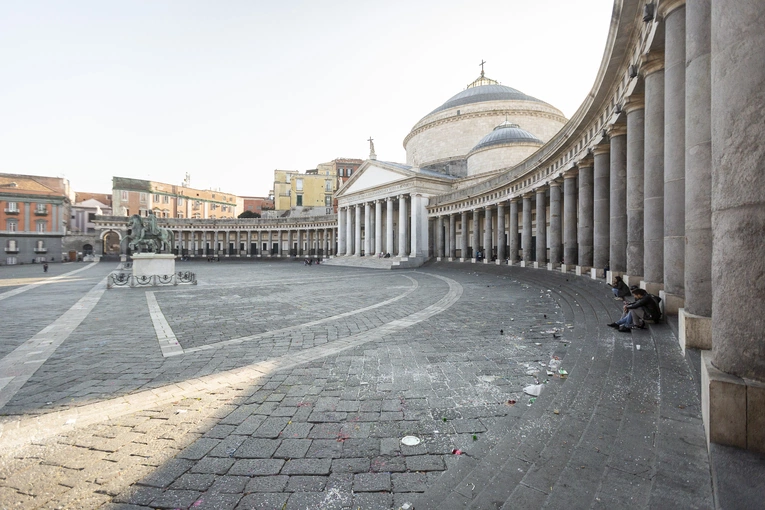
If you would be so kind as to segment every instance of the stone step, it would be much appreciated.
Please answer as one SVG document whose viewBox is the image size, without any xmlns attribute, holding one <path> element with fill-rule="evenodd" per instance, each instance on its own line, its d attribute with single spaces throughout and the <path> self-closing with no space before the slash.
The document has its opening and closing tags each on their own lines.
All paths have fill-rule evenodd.
<svg viewBox="0 0 765 510">
<path fill-rule="evenodd" d="M 509 495 L 532 466 L 537 451 L 544 448 L 554 432 L 554 426 L 565 418 L 565 414 L 554 415 L 554 409 L 565 408 L 576 395 L 582 379 L 586 379 L 593 356 L 588 351 L 594 343 L 586 342 L 595 332 L 581 327 L 567 331 L 570 347 L 561 356 L 563 365 L 569 372 L 570 383 L 561 379 L 554 379 L 546 385 L 544 391 L 531 408 L 525 412 L 520 420 L 514 417 L 506 421 L 504 434 L 487 453 L 476 452 L 476 456 L 481 458 L 480 463 L 474 459 L 460 459 L 456 466 L 450 468 L 418 501 L 419 507 L 432 508 L 496 508 L 502 505 Z M 605 316 L 606 309 L 602 308 L 596 315 L 593 310 L 585 311 L 582 306 L 573 306 L 578 291 L 562 285 L 553 291 L 547 278 L 549 273 L 542 274 L 527 271 L 521 274 L 523 282 L 536 285 L 543 289 L 550 289 L 566 313 L 566 323 L 592 324 L 596 316 Z M 613 302 L 604 301 L 607 307 L 614 308 Z M 561 275 L 560 282 L 565 283 L 565 275 Z"/>
</svg>

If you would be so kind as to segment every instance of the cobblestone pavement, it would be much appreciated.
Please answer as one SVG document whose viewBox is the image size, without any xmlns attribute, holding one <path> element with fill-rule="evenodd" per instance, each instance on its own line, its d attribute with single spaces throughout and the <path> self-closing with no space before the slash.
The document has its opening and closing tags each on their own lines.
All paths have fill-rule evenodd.
<svg viewBox="0 0 765 510">
<path fill-rule="evenodd" d="M 602 326 L 619 311 L 603 284 L 523 268 L 438 264 L 417 271 L 378 271 L 290 262 L 178 263 L 197 274 L 198 286 L 102 290 L 103 279 L 116 266 L 104 264 L 51 265 L 50 277 L 61 277 L 44 285 L 34 285 L 39 267 L 0 268 L 0 329 L 3 337 L 5 404 L 0 410 L 0 508 L 398 508 L 415 502 L 418 509 L 443 506 L 438 495 L 474 486 L 454 507 L 499 508 L 510 495 L 490 496 L 484 491 L 495 484 L 526 488 L 535 494 L 513 494 L 529 508 L 541 507 L 533 498 L 577 477 L 593 478 L 599 483 L 583 483 L 570 508 L 655 506 L 658 497 L 690 495 L 695 508 L 711 507 L 711 489 L 698 489 L 699 476 L 703 476 L 703 430 L 699 430 L 697 395 L 683 386 L 685 446 L 671 440 L 670 445 L 701 464 L 702 474 L 676 459 L 674 469 L 692 481 L 659 492 L 656 440 L 643 460 L 629 436 L 654 433 L 655 420 L 668 413 L 641 418 L 641 408 L 628 395 L 639 388 L 659 408 L 658 388 L 612 360 L 634 354 L 632 340 Z M 499 449 L 523 461 L 522 474 L 537 466 L 537 481 L 509 473 L 505 463 L 479 475 Z M 582 436 L 611 452 L 605 459 L 578 457 L 565 444 L 578 444 Z M 565 461 L 554 477 L 540 475 L 558 441 Z M 562 420 L 577 416 L 589 426 L 573 427 L 567 436 Z M 523 393 L 524 386 L 543 383 L 539 401 Z M 568 463 L 603 464 L 602 469 L 577 471 Z M 621 482 L 632 488 L 625 497 L 610 491 Z M 178 343 L 169 351 L 161 342 L 168 333 Z M 419 438 L 419 445 L 405 446 L 404 435 Z"/>
</svg>

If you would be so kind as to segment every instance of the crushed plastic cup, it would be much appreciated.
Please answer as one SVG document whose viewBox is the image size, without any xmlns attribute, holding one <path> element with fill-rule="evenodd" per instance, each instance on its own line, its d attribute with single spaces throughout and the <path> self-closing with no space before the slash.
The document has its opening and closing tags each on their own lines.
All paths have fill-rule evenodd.
<svg viewBox="0 0 765 510">
<path fill-rule="evenodd" d="M 542 389 L 542 385 L 540 384 L 535 384 L 537 385 L 531 385 L 527 386 L 522 390 L 527 394 L 536 397 L 540 395 Z"/>
<path fill-rule="evenodd" d="M 414 436 L 406 436 L 401 439 L 401 443 L 407 446 L 415 446 L 421 443 L 420 439 Z"/>
</svg>

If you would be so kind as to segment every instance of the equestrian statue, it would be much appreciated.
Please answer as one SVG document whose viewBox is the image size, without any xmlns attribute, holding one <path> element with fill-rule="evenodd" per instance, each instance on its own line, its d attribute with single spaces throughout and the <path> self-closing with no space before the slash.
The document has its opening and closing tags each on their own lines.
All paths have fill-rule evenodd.
<svg viewBox="0 0 765 510">
<path fill-rule="evenodd" d="M 158 226 L 156 217 L 151 211 L 146 218 L 142 219 L 140 215 L 134 214 L 129 218 L 128 225 L 130 232 L 121 242 L 122 251 L 126 254 L 128 248 L 133 252 L 149 252 L 160 253 L 164 242 L 170 251 L 173 245 L 174 236 L 172 231 Z"/>
</svg>

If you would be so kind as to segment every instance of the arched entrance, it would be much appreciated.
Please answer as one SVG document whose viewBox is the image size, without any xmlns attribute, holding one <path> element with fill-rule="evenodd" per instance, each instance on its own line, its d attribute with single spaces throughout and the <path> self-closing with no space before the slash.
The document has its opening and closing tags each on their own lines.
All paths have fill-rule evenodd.
<svg viewBox="0 0 765 510">
<path fill-rule="evenodd" d="M 93 254 L 93 246 L 90 244 L 84 244 L 82 248 L 83 257 L 84 256 L 94 255 Z"/>
<path fill-rule="evenodd" d="M 120 244 L 121 238 L 120 234 L 114 231 L 109 231 L 104 234 L 102 238 L 103 244 L 103 252 L 104 256 L 113 256 L 118 257 L 120 254 Z"/>
</svg>

